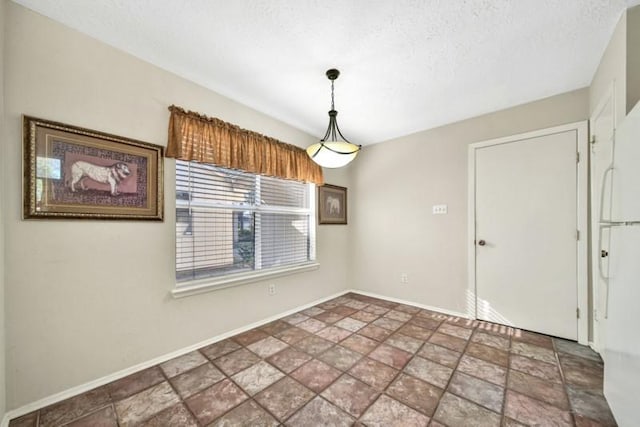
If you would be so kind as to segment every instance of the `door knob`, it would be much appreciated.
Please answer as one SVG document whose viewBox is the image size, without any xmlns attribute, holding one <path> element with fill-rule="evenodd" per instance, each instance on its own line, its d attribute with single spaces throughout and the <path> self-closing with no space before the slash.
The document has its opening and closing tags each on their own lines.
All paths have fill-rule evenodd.
<svg viewBox="0 0 640 427">
<path fill-rule="evenodd" d="M 485 246 L 486 244 L 485 240 L 479 240 L 478 243 L 479 246 Z"/>
<path fill-rule="evenodd" d="M 601 258 L 606 258 L 608 255 L 608 251 L 604 250 L 601 250 Z"/>
</svg>

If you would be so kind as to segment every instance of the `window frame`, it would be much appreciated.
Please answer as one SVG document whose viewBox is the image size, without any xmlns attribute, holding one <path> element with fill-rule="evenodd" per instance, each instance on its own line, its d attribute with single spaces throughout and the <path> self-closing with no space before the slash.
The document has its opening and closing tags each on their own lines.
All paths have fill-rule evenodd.
<svg viewBox="0 0 640 427">
<path fill-rule="evenodd" d="M 317 205 L 316 196 L 317 188 L 313 183 L 304 183 L 307 187 L 307 208 L 265 205 L 261 203 L 245 204 L 241 206 L 231 206 L 227 203 L 207 200 L 194 203 L 190 197 L 186 199 L 175 197 L 174 246 L 174 275 L 175 285 L 171 293 L 176 298 L 257 282 L 265 280 L 318 269 L 319 265 L 316 256 L 316 221 Z M 188 209 L 192 207 L 216 209 L 248 211 L 255 215 L 254 230 L 254 265 L 252 270 L 248 271 L 232 272 L 220 275 L 177 281 L 177 243 L 178 209 Z M 309 260 L 278 267 L 261 268 L 261 239 L 260 215 L 269 213 L 303 215 L 309 218 Z M 256 195 L 260 194 L 262 176 L 257 174 L 241 171 L 256 177 L 255 187 Z M 191 161 L 176 160 L 174 185 L 177 191 L 178 171 L 178 161 L 188 165 Z M 229 168 L 214 166 L 225 171 Z"/>
</svg>

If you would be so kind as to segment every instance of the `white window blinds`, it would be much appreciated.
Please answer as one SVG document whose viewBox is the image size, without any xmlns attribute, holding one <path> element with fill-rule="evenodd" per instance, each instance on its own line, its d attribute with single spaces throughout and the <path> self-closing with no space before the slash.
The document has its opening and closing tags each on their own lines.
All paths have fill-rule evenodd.
<svg viewBox="0 0 640 427">
<path fill-rule="evenodd" d="M 182 282 L 211 277 L 254 272 L 304 264 L 315 260 L 315 193 L 313 184 L 262 176 L 235 170 L 222 168 L 208 164 L 176 160 L 176 280 Z"/>
</svg>

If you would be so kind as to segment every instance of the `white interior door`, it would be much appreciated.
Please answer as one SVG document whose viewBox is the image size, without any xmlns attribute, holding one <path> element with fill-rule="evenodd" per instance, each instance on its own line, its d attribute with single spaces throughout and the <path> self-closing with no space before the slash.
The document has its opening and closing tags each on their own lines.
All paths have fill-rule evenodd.
<svg viewBox="0 0 640 427">
<path fill-rule="evenodd" d="M 613 85 L 599 103 L 590 119 L 591 145 L 590 159 L 591 221 L 592 238 L 591 242 L 593 313 L 593 335 L 592 340 L 595 349 L 601 352 L 606 342 L 605 323 L 605 307 L 608 283 L 604 278 L 608 275 L 608 257 L 602 257 L 602 250 L 607 255 L 609 248 L 610 227 L 601 227 L 600 222 L 611 219 L 611 179 L 613 156 L 613 135 L 615 127 L 615 109 L 614 90 Z"/>
<path fill-rule="evenodd" d="M 475 149 L 475 277 L 477 318 L 573 340 L 578 339 L 577 250 L 577 234 L 578 180 L 577 167 L 578 133 L 575 128 L 486 146 Z"/>
</svg>

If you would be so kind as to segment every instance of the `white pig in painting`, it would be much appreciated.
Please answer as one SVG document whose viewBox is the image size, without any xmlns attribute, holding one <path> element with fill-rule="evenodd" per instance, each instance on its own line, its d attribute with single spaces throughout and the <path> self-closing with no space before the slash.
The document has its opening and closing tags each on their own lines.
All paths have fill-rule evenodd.
<svg viewBox="0 0 640 427">
<path fill-rule="evenodd" d="M 88 178 L 99 183 L 109 184 L 112 196 L 118 195 L 118 184 L 127 177 L 131 175 L 131 171 L 126 163 L 118 162 L 110 166 L 101 166 L 80 160 L 73 163 L 71 167 L 71 178 L 70 187 L 72 192 L 76 192 L 76 184 L 79 183 L 82 190 L 86 190 L 84 180 Z"/>
</svg>

